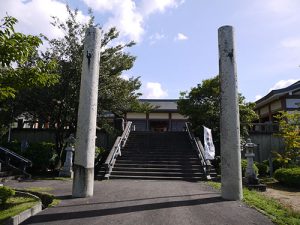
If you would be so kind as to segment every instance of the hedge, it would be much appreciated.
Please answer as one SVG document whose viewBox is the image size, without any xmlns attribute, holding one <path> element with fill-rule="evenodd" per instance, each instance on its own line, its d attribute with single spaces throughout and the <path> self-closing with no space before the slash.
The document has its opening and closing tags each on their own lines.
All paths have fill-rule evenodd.
<svg viewBox="0 0 300 225">
<path fill-rule="evenodd" d="M 300 167 L 297 167 L 293 168 L 281 168 L 275 171 L 274 175 L 275 179 L 276 179 L 283 184 L 287 186 L 300 188 Z"/>
</svg>

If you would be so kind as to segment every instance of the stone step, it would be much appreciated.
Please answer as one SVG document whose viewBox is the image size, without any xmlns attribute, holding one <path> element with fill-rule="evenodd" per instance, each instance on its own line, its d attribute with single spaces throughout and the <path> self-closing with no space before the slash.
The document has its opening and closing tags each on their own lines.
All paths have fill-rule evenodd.
<svg viewBox="0 0 300 225">
<path fill-rule="evenodd" d="M 161 156 L 159 155 L 166 156 L 184 157 L 188 157 L 193 156 L 193 157 L 197 156 L 196 152 L 183 152 L 185 151 L 179 152 L 157 152 L 153 151 L 149 152 L 135 151 L 124 151 L 123 149 L 122 154 L 122 156 L 128 155 L 131 156 L 154 156 Z"/>
<path fill-rule="evenodd" d="M 202 176 L 196 177 L 184 177 L 180 176 L 176 177 L 170 177 L 152 176 L 137 176 L 119 175 L 110 175 L 109 179 L 125 179 L 142 180 L 181 180 L 194 182 L 206 180 Z"/>
<path fill-rule="evenodd" d="M 173 161 L 179 161 L 184 160 L 182 161 L 191 160 L 198 160 L 198 158 L 194 156 L 186 157 L 180 157 L 164 155 L 158 156 L 153 155 L 137 156 L 133 156 L 123 155 L 118 159 L 121 160 L 131 160 L 135 161 L 135 160 L 139 161 L 143 160 L 144 161 L 166 161 L 164 160 Z"/>
<path fill-rule="evenodd" d="M 155 164 L 147 163 L 139 164 L 135 162 L 130 163 L 126 162 L 128 163 L 121 162 L 117 160 L 116 164 L 115 165 L 115 169 L 116 167 L 120 167 L 127 168 L 125 167 L 136 168 L 149 168 L 147 167 L 154 168 L 195 168 L 195 169 L 199 168 L 199 169 L 201 168 L 200 164 L 195 164 L 193 165 L 189 164 L 185 165 L 173 164 L 161 164 L 157 163 Z"/>
<path fill-rule="evenodd" d="M 144 163 L 151 164 L 163 164 L 182 165 L 199 164 L 200 166 L 200 161 L 198 160 L 180 159 L 176 160 L 169 159 L 171 160 L 151 160 L 143 159 L 145 160 L 140 159 L 140 160 L 123 159 L 119 158 L 121 159 L 117 159 L 117 162 L 128 163 L 135 163 L 140 164 Z"/>
<path fill-rule="evenodd" d="M 121 151 L 123 155 L 126 154 L 151 154 L 155 155 L 159 154 L 170 155 L 186 155 L 184 154 L 191 155 L 196 155 L 196 152 L 186 151 L 185 150 L 181 151 L 164 150 L 164 151 L 146 150 L 134 149 L 126 150 L 128 149 L 124 149 Z"/>
<path fill-rule="evenodd" d="M 170 172 L 183 173 L 198 173 L 200 170 L 200 168 L 177 168 L 159 167 L 123 167 L 115 166 L 113 170 L 115 171 L 119 171 L 126 172 L 124 171 L 139 172 L 153 172 L 166 173 Z"/>
<path fill-rule="evenodd" d="M 119 175 L 136 176 L 152 176 L 169 177 L 188 177 L 201 176 L 204 174 L 200 172 L 191 173 L 185 172 L 187 173 L 181 172 L 158 172 L 160 171 L 152 172 L 134 171 L 114 171 L 113 169 L 112 175 Z"/>
</svg>

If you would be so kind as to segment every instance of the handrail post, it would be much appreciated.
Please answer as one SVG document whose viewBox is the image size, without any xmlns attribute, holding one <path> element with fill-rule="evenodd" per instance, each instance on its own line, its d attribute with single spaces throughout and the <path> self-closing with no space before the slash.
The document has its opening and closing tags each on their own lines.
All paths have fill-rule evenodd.
<svg viewBox="0 0 300 225">
<path fill-rule="evenodd" d="M 197 154 L 200 160 L 203 170 L 206 179 L 209 180 L 211 179 L 210 175 L 211 165 L 210 161 L 205 159 L 205 156 L 203 147 L 201 142 L 199 138 L 195 137 L 193 133 L 191 131 L 190 126 L 188 122 L 186 122 L 185 125 L 191 142 L 193 146 L 197 152 Z"/>
</svg>

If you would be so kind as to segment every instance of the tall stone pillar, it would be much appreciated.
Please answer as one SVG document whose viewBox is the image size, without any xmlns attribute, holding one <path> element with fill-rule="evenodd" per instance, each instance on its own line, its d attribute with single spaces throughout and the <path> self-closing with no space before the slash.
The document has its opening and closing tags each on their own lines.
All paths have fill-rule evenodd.
<svg viewBox="0 0 300 225">
<path fill-rule="evenodd" d="M 221 140 L 221 181 L 222 185 L 221 190 L 223 199 L 232 200 L 239 200 L 243 199 L 242 188 L 241 161 L 240 138 L 240 127 L 239 114 L 238 97 L 237 78 L 235 57 L 234 34 L 233 27 L 229 26 L 224 26 L 219 28 L 218 32 L 219 52 L 219 70 L 221 90 L 221 120 L 220 124 Z"/>
<path fill-rule="evenodd" d="M 77 128 L 75 149 L 74 170 L 74 175 L 72 195 L 74 197 L 86 197 L 93 196 L 94 180 L 94 163 L 95 147 L 96 129 L 97 109 L 98 87 L 99 75 L 100 53 L 101 42 L 100 37 L 100 29 L 93 27 L 91 27 L 86 30 L 83 57 L 82 72 L 81 81 Z"/>
</svg>

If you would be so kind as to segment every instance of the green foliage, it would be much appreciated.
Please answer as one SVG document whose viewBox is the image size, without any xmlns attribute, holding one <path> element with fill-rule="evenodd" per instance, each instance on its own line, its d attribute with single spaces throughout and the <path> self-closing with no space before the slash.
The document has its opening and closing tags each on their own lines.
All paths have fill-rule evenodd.
<svg viewBox="0 0 300 225">
<path fill-rule="evenodd" d="M 274 176 L 277 180 L 287 186 L 289 186 L 299 188 L 300 186 L 300 167 L 296 167 L 292 168 L 282 168 L 275 171 Z"/>
<path fill-rule="evenodd" d="M 21 88 L 31 86 L 43 86 L 48 85 L 56 81 L 56 77 L 52 74 L 49 76 L 48 72 L 54 68 L 56 64 L 52 61 L 48 61 L 36 60 L 34 64 L 28 63 L 28 59 L 33 57 L 36 54 L 38 46 L 43 43 L 38 36 L 27 35 L 14 31 L 14 25 L 18 22 L 16 18 L 10 16 L 6 16 L 1 20 L 0 27 L 0 65 L 1 63 L 0 72 L 0 100 L 4 100 L 8 98 L 14 98 L 16 94 Z M 12 63 L 19 65 L 15 68 L 12 67 Z"/>
<path fill-rule="evenodd" d="M 282 160 L 278 159 L 273 159 L 272 161 L 273 167 L 273 171 L 277 171 L 276 170 L 281 168 L 285 166 Z"/>
<path fill-rule="evenodd" d="M 188 117 L 193 127 L 194 132 L 198 135 L 202 137 L 203 135 L 203 125 L 212 129 L 213 136 L 216 143 L 217 148 L 220 136 L 220 83 L 219 76 L 216 76 L 210 79 L 203 80 L 202 83 L 193 88 L 188 92 L 182 92 L 180 98 L 178 102 L 178 106 L 180 113 Z M 254 103 L 249 103 L 245 102 L 245 98 L 239 93 L 239 104 L 240 118 L 241 124 L 245 125 L 251 123 L 257 116 L 254 111 Z M 247 136 L 247 129 L 243 127 L 241 129 L 241 136 Z"/>
<path fill-rule="evenodd" d="M 5 16 L 4 19 L 1 19 L 0 30 L 0 60 L 2 67 L 9 66 L 11 65 L 11 62 L 24 62 L 33 50 L 37 47 L 42 43 L 38 37 L 30 35 L 27 36 L 21 33 L 15 32 L 14 27 L 17 22 L 18 22 L 16 18 L 9 16 Z"/>
<path fill-rule="evenodd" d="M 99 146 L 101 147 L 95 146 L 95 158 L 96 158 L 101 155 L 105 153 L 104 152 L 106 151 L 103 147 Z"/>
<path fill-rule="evenodd" d="M 255 162 L 255 165 L 258 169 L 258 174 L 262 177 L 263 177 L 267 176 L 269 172 L 269 168 L 267 164 L 263 163 Z"/>
<path fill-rule="evenodd" d="M 2 141 L 1 146 L 5 147 L 14 152 L 32 161 L 32 168 L 27 168 L 30 170 L 34 173 L 40 172 L 49 169 L 53 169 L 54 167 L 55 162 L 57 158 L 57 155 L 54 149 L 55 145 L 55 144 L 47 142 L 29 143 L 27 149 L 23 151 L 21 151 L 21 143 L 15 140 L 8 143 L 7 142 L 3 142 Z"/>
<path fill-rule="evenodd" d="M 276 120 L 277 118 L 279 122 L 279 133 L 277 134 L 276 135 L 284 139 L 285 148 L 283 153 L 274 152 L 274 154 L 277 160 L 281 162 L 286 166 L 290 164 L 291 165 L 295 165 L 298 163 L 300 156 L 300 113 L 299 111 L 295 111 L 291 113 L 281 111 L 279 115 L 276 116 Z"/>
<path fill-rule="evenodd" d="M 247 160 L 243 159 L 242 158 L 241 163 L 242 175 L 244 178 L 246 170 L 247 166 Z M 259 173 L 259 171 L 256 165 L 255 164 L 254 162 L 253 167 L 253 168 L 257 176 Z"/>
<path fill-rule="evenodd" d="M 49 86 L 58 81 L 58 75 L 54 71 L 56 68 L 56 61 L 51 59 L 40 59 L 37 50 L 42 41 L 38 36 L 26 35 L 15 31 L 14 27 L 17 22 L 16 18 L 9 16 L 5 16 L 0 23 L 0 109 L 0 137 L 5 134 L 8 128 L 8 124 L 16 117 L 15 104 L 14 99 L 20 94 L 19 92 L 25 89 Z"/>
<path fill-rule="evenodd" d="M 41 55 L 43 60 L 54 59 L 57 63 L 57 67 L 56 71 L 59 75 L 59 81 L 54 85 L 45 88 L 28 88 L 22 91 L 16 98 L 15 109 L 16 115 L 25 112 L 33 119 L 37 119 L 41 122 L 48 122 L 51 128 L 55 129 L 55 145 L 55 149 L 59 158 L 61 157 L 64 147 L 64 140 L 71 133 L 75 133 L 77 122 L 78 107 L 79 101 L 80 82 L 82 69 L 83 49 L 83 42 L 86 29 L 90 26 L 94 26 L 94 18 L 91 13 L 89 22 L 83 23 L 78 22 L 78 10 L 73 11 L 67 6 L 69 15 L 65 22 L 53 16 L 52 25 L 61 31 L 65 35 L 61 38 L 50 39 L 44 37 L 49 45 L 49 49 Z M 101 48 L 101 64 L 99 74 L 98 115 L 98 126 L 102 128 L 107 123 L 106 118 L 101 116 L 108 111 L 118 116 L 122 116 L 124 112 L 138 104 L 137 98 L 141 95 L 137 91 L 141 85 L 139 78 L 131 78 L 128 80 L 121 78 L 123 72 L 132 68 L 135 59 L 136 58 L 125 51 L 135 43 L 116 44 L 119 34 L 115 28 L 111 28 L 106 32 L 97 25 L 102 31 Z M 64 127 L 70 127 L 67 132 Z"/>
<path fill-rule="evenodd" d="M 39 143 L 30 143 L 28 148 L 24 151 L 23 156 L 31 160 L 32 162 L 32 172 L 35 173 L 43 171 L 45 171 L 52 168 L 53 169 L 57 155 L 55 152 L 54 147 L 55 145 L 52 143 L 43 142 Z"/>
<path fill-rule="evenodd" d="M 20 145 L 21 147 L 21 143 L 20 142 L 16 140 L 12 140 L 11 142 L 6 142 L 8 141 L 2 142 L 1 141 L 1 146 L 2 146 L 20 155 L 22 155 L 21 149 Z"/>
<path fill-rule="evenodd" d="M 9 198 L 15 195 L 15 191 L 11 188 L 6 186 L 0 186 L 0 204 L 5 204 L 7 202 L 8 198 Z"/>
</svg>

